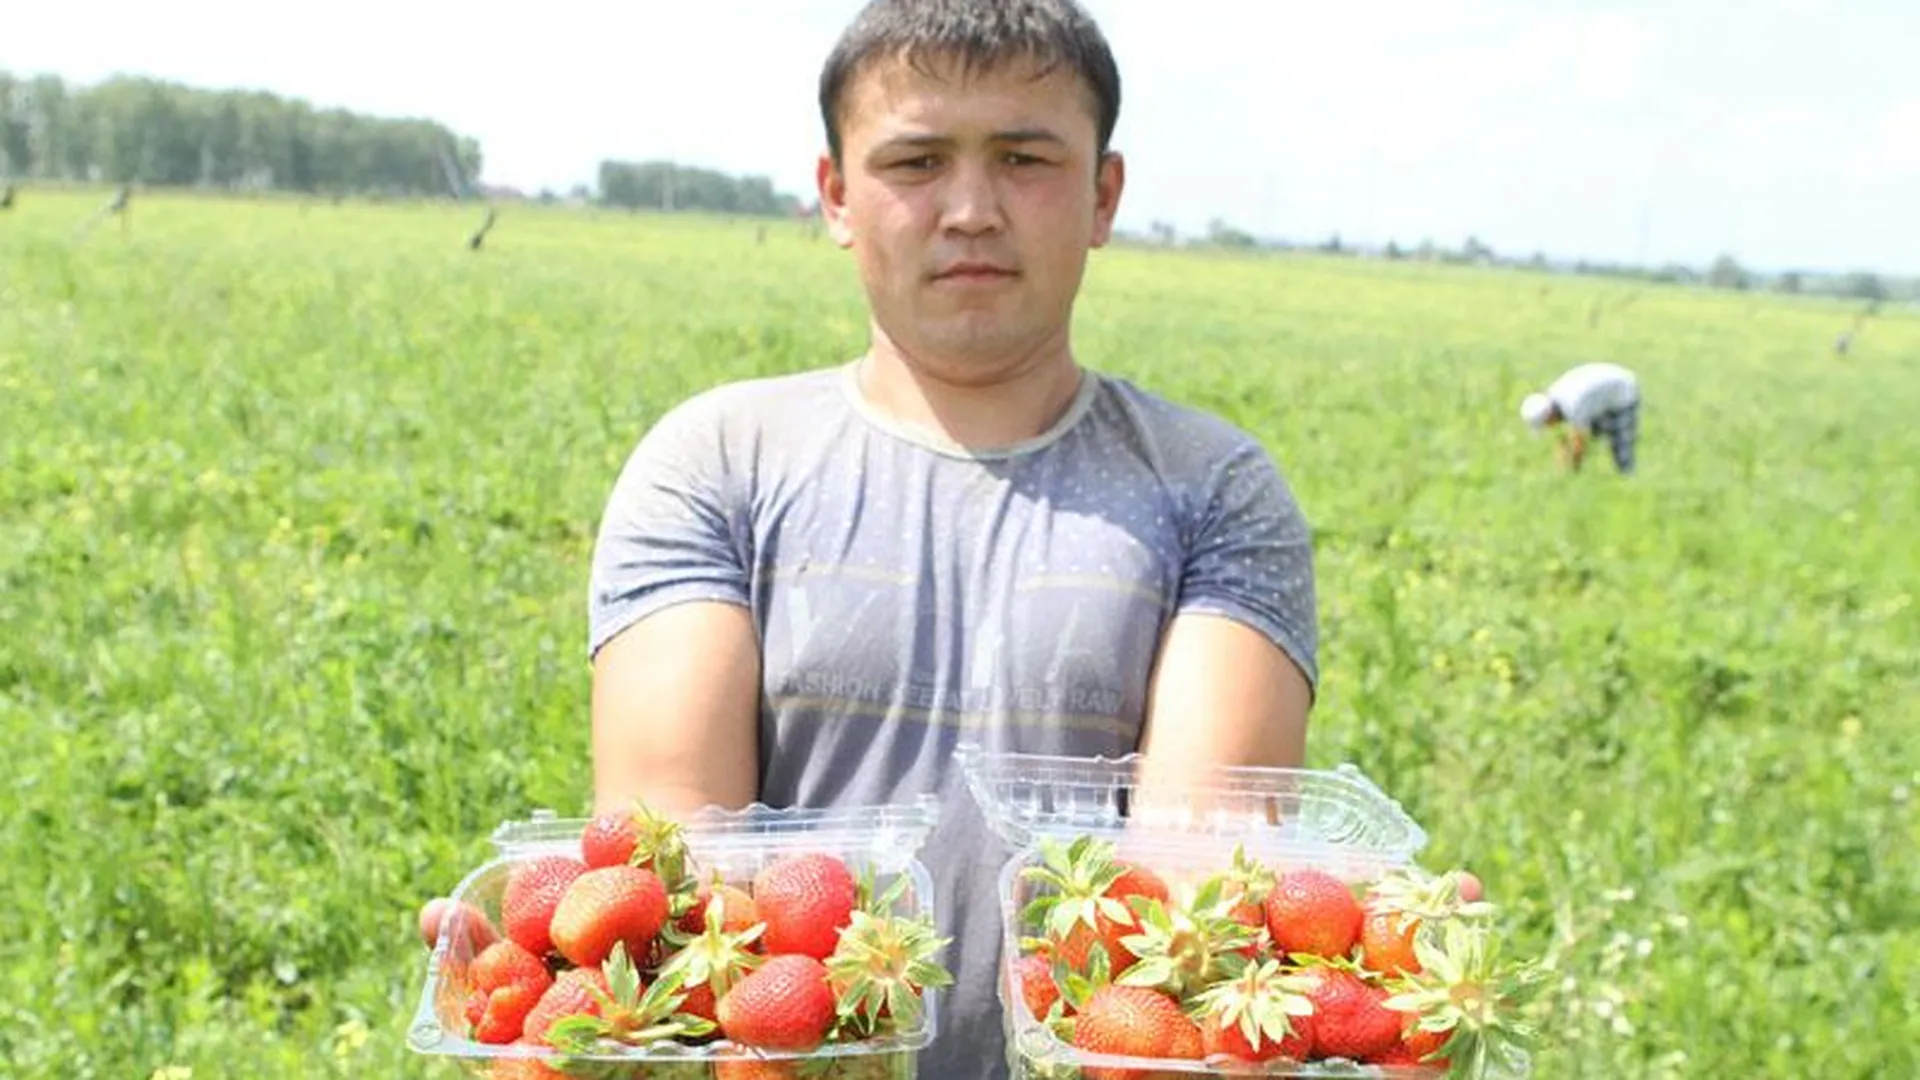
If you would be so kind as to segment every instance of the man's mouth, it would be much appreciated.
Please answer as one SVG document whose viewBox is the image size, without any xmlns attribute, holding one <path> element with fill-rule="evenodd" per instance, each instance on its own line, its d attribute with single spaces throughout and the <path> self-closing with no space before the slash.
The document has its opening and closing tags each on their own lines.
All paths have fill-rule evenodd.
<svg viewBox="0 0 1920 1080">
<path fill-rule="evenodd" d="M 961 262 L 944 267 L 934 275 L 934 280 L 975 281 L 987 281 L 1015 277 L 1017 272 L 1009 268 L 996 264 L 984 262 Z"/>
</svg>

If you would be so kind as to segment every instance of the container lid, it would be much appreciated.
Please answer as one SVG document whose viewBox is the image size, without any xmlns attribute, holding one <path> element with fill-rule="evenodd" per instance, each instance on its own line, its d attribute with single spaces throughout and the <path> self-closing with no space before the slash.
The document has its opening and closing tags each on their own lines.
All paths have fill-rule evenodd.
<svg viewBox="0 0 1920 1080">
<path fill-rule="evenodd" d="M 1026 848 L 1041 838 L 1167 834 L 1172 837 L 1200 834 L 1272 856 L 1360 855 L 1386 863 L 1406 863 L 1427 844 L 1427 835 L 1400 805 L 1349 762 L 1327 770 L 1240 766 L 1216 766 L 1197 784 L 1174 791 L 1148 790 L 1142 785 L 1139 768 L 1145 757 L 1137 753 L 1115 758 L 991 752 L 969 742 L 956 750 L 969 788 L 991 829 L 1016 848 Z"/>
<path fill-rule="evenodd" d="M 939 821 L 938 801 L 930 795 L 911 802 L 827 809 L 796 807 L 777 808 L 758 803 L 734 810 L 711 805 L 698 811 L 676 815 L 689 847 L 701 852 L 754 851 L 802 842 L 808 846 L 843 852 L 867 852 L 883 863 L 889 858 L 910 859 L 925 842 Z M 589 818 L 559 818 L 550 810 L 534 810 L 528 819 L 503 822 L 490 837 L 500 856 L 512 858 L 576 851 Z"/>
</svg>

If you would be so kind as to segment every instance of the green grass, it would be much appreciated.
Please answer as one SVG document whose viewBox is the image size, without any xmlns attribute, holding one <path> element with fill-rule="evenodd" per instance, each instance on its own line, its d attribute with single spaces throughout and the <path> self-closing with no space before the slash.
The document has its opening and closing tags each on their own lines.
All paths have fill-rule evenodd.
<svg viewBox="0 0 1920 1080">
<path fill-rule="evenodd" d="M 726 379 L 838 362 L 862 348 L 865 319 L 848 257 L 782 222 L 757 246 L 752 224 L 511 208 L 480 257 L 463 250 L 472 209 L 138 198 L 131 224 L 75 233 L 101 196 L 27 191 L 0 223 L 0 730 L 8 750 L 0 900 L 16 914 L 0 937 L 0 1056 L 18 1076 L 144 1078 L 169 1065 L 213 1077 L 446 1075 L 405 1050 L 404 1031 L 426 966 L 412 929 L 417 906 L 487 855 L 486 832 L 535 806 L 582 811 L 589 787 L 584 575 L 597 516 L 617 468 L 650 421 L 686 394 Z M 1096 256 L 1076 328 L 1083 360 L 1242 423 L 1274 449 L 1318 532 L 1326 683 L 1309 742 L 1313 764 L 1354 760 L 1404 800 L 1433 836 L 1425 862 L 1474 865 L 1509 909 L 1517 947 L 1552 959 L 1540 1078 L 1920 1075 L 1920 815 L 1920 542 L 1920 317 L 1885 311 L 1843 361 L 1827 351 L 1852 309 L 1817 302 L 1413 265 L 1115 250 Z M 1636 366 L 1647 384 L 1641 476 L 1622 483 L 1606 465 L 1566 478 L 1514 414 L 1520 394 L 1571 363 L 1602 357 Z"/>
</svg>

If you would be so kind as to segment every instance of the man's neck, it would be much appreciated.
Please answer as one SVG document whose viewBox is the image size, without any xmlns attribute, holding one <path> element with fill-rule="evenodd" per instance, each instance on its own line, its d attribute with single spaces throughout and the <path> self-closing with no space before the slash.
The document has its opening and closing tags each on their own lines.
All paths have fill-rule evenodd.
<svg viewBox="0 0 1920 1080">
<path fill-rule="evenodd" d="M 934 365 L 916 362 L 886 342 L 878 340 L 856 367 L 857 387 L 869 406 L 899 423 L 928 431 L 971 450 L 989 450 L 1011 446 L 1043 435 L 1066 414 L 1080 391 L 1083 374 L 1067 348 L 1052 349 L 981 379 L 944 378 Z"/>
</svg>

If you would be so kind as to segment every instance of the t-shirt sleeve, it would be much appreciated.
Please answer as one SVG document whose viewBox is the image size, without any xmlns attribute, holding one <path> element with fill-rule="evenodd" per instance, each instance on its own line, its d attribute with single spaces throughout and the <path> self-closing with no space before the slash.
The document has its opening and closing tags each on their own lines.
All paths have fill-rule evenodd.
<svg viewBox="0 0 1920 1080">
<path fill-rule="evenodd" d="M 590 658 L 610 639 L 646 616 L 677 603 L 704 600 L 750 605 L 748 532 L 734 492 L 739 481 L 730 474 L 723 431 L 716 411 L 696 400 L 668 413 L 642 438 L 619 473 L 602 516 L 591 561 L 588 654 Z"/>
<path fill-rule="evenodd" d="M 1262 632 L 1294 661 L 1317 692 L 1318 625 L 1310 527 L 1288 485 L 1264 450 L 1257 445 L 1243 445 L 1217 464 L 1191 534 L 1176 613 L 1203 612 L 1232 617 Z"/>
</svg>

